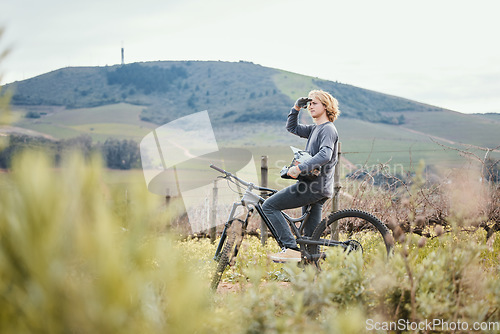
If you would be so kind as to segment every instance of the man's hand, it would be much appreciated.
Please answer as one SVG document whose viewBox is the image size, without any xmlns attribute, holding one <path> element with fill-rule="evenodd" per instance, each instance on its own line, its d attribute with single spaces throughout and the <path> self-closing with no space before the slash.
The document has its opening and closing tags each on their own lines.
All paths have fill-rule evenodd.
<svg viewBox="0 0 500 334">
<path fill-rule="evenodd" d="M 296 165 L 297 166 L 290 167 L 288 170 L 287 175 L 295 179 L 296 178 L 300 175 L 301 171 L 299 167 Z"/>
<path fill-rule="evenodd" d="M 295 104 L 295 109 L 300 110 L 302 108 L 303 108 L 307 107 L 307 103 L 313 100 L 307 97 L 302 97 L 298 99 Z"/>
</svg>

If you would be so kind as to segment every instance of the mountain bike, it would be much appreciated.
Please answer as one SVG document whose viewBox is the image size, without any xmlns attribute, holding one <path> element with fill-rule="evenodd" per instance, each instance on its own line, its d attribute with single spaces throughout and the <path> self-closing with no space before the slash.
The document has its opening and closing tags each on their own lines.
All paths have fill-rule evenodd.
<svg viewBox="0 0 500 334">
<path fill-rule="evenodd" d="M 355 251 L 363 252 L 363 243 L 372 250 L 382 250 L 385 256 L 389 256 L 392 250 L 394 242 L 391 233 L 384 223 L 370 213 L 355 209 L 340 210 L 332 213 L 321 221 L 314 231 L 311 237 L 305 236 L 303 232 L 304 226 L 310 213 L 310 206 L 306 206 L 301 216 L 294 218 L 282 211 L 283 216 L 289 224 L 299 246 L 303 264 L 314 264 L 319 267 L 319 261 L 326 258 L 326 250 L 330 247 L 341 247 L 349 253 Z M 219 177 L 237 185 L 246 187 L 240 200 L 233 203 L 229 216 L 225 224 L 213 259 L 218 262 L 211 284 L 212 289 L 216 291 L 226 267 L 234 265 L 239 250 L 247 230 L 249 219 L 256 210 L 279 246 L 284 248 L 277 235 L 276 231 L 261 207 L 266 197 L 271 196 L 278 190 L 259 186 L 241 179 L 235 175 L 212 164 L 209 166 L 224 175 Z M 336 240 L 335 234 L 332 228 L 333 223 L 346 227 L 348 239 L 343 241 Z M 239 207 L 246 208 L 245 219 L 240 219 L 235 215 Z M 371 234 L 371 238 L 366 238 L 366 231 L 375 231 L 375 237 Z"/>
</svg>

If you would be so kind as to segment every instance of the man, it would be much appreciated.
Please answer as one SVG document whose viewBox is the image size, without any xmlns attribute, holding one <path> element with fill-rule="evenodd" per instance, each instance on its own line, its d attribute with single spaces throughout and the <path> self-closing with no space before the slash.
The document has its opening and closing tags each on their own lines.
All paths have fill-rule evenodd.
<svg viewBox="0 0 500 334">
<path fill-rule="evenodd" d="M 307 138 L 306 150 L 312 158 L 298 165 L 291 167 L 288 171 L 288 175 L 293 178 L 298 178 L 298 182 L 282 190 L 268 198 L 263 205 L 263 209 L 276 231 L 277 235 L 283 246 L 283 250 L 279 253 L 269 255 L 270 259 L 276 262 L 301 261 L 301 254 L 295 239 L 287 222 L 280 211 L 283 210 L 311 205 L 311 212 L 303 230 L 306 236 L 311 236 L 315 228 L 321 220 L 321 213 L 323 204 L 333 193 L 333 175 L 338 156 L 337 151 L 338 136 L 337 131 L 333 123 L 340 113 L 337 100 L 328 93 L 321 90 L 314 90 L 308 93 L 308 98 L 299 98 L 289 113 L 286 126 L 288 131 L 303 138 Z M 314 121 L 312 125 L 299 124 L 298 119 L 299 113 L 302 108 L 307 108 Z M 309 173 L 318 168 L 320 172 L 316 179 L 300 178 L 301 174 Z"/>
</svg>

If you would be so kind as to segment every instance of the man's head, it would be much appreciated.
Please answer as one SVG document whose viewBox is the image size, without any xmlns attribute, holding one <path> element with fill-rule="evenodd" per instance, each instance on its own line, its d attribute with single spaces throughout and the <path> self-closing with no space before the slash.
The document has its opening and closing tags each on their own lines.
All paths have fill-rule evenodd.
<svg viewBox="0 0 500 334">
<path fill-rule="evenodd" d="M 338 105 L 338 101 L 331 95 L 329 93 L 322 90 L 313 90 L 309 92 L 308 97 L 312 99 L 316 98 L 320 101 L 326 110 L 327 116 L 330 122 L 334 122 L 337 118 L 340 112 Z"/>
</svg>

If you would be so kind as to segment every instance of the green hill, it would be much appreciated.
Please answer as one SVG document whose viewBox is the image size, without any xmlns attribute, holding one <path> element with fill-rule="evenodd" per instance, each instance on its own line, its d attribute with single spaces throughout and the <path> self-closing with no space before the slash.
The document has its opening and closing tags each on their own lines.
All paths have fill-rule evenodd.
<svg viewBox="0 0 500 334">
<path fill-rule="evenodd" d="M 124 103 L 143 106 L 140 116 L 142 120 L 162 124 L 183 115 L 206 109 L 212 111 L 213 122 L 258 122 L 279 121 L 281 117 L 280 110 L 288 109 L 297 97 L 307 94 L 310 89 L 321 88 L 330 92 L 339 99 L 344 116 L 378 122 L 397 124 L 404 123 L 404 117 L 399 119 L 383 113 L 400 112 L 440 111 L 441 109 L 412 101 L 335 82 L 322 80 L 244 62 L 235 63 L 186 61 L 187 62 L 159 62 L 137 63 L 122 66 L 65 68 L 30 79 L 8 85 L 7 89 L 13 89 L 12 103 L 16 105 L 43 106 L 63 106 L 68 109 L 85 108 Z"/>
<path fill-rule="evenodd" d="M 5 91 L 12 91 L 12 107 L 15 118 L 12 128 L 2 131 L 36 133 L 56 138 L 69 138 L 84 134 L 90 135 L 94 140 L 103 141 L 108 137 L 139 140 L 153 128 L 183 116 L 202 110 L 208 110 L 218 141 L 225 144 L 249 147 L 257 154 L 270 155 L 272 151 L 280 159 L 290 156 L 282 147 L 293 144 L 304 145 L 301 141 L 286 133 L 283 126 L 287 114 L 295 99 L 307 94 L 309 90 L 319 88 L 329 91 L 339 100 L 342 113 L 336 123 L 341 137 L 343 150 L 350 153 L 349 160 L 356 164 L 397 161 L 408 165 L 422 159 L 436 163 L 441 159 L 453 160 L 458 153 L 447 151 L 433 142 L 430 137 L 452 146 L 460 143 L 492 148 L 500 143 L 500 122 L 497 118 L 463 114 L 398 97 L 336 82 L 328 81 L 245 62 L 163 61 L 101 67 L 64 68 L 30 79 L 6 85 Z"/>
</svg>

